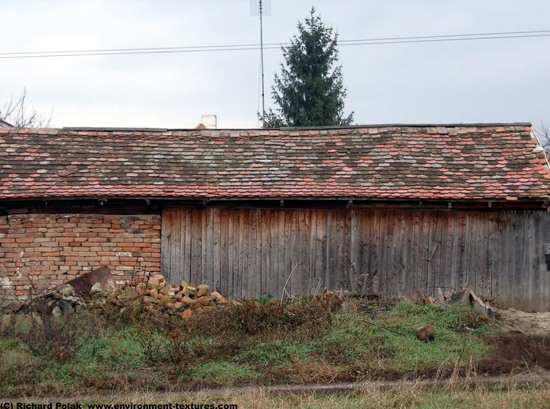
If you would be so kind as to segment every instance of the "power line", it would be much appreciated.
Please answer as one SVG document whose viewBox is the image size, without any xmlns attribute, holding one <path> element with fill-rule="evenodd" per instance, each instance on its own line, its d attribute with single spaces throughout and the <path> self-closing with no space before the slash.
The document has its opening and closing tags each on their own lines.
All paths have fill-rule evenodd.
<svg viewBox="0 0 550 409">
<path fill-rule="evenodd" d="M 150 54 L 183 53 L 240 51 L 258 50 L 261 48 L 260 44 L 230 44 L 224 45 L 189 46 L 133 48 L 98 49 L 92 50 L 67 50 L 24 52 L 8 52 L 0 53 L 0 59 L 46 58 L 121 55 Z M 443 35 L 421 36 L 394 37 L 365 39 L 339 40 L 338 44 L 342 46 L 355 46 L 374 45 L 420 43 L 466 41 L 493 40 L 498 39 L 521 38 L 550 37 L 550 30 L 540 30 L 536 31 L 521 31 Z M 290 43 L 269 43 L 264 45 L 264 49 L 278 49 Z"/>
</svg>

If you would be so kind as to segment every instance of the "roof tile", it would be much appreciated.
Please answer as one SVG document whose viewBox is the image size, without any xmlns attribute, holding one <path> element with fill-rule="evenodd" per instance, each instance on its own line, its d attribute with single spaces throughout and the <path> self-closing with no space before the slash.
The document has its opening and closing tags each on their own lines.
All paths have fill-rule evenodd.
<svg viewBox="0 0 550 409">
<path fill-rule="evenodd" d="M 355 127 L 342 129 L 243 130 L 133 131 L 126 130 L 0 129 L 0 198 L 112 197 L 233 198 L 245 197 L 272 198 L 282 197 L 319 198 L 331 197 L 413 199 L 491 199 L 495 200 L 546 199 L 550 194 L 550 175 L 543 165 L 547 164 L 543 151 L 533 152 L 536 142 L 530 135 L 530 126 L 499 124 L 500 125 Z"/>
</svg>

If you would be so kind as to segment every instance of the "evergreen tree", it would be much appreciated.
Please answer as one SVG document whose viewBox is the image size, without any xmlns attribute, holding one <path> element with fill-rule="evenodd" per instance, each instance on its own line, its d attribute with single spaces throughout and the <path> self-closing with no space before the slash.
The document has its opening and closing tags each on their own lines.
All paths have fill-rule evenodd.
<svg viewBox="0 0 550 409">
<path fill-rule="evenodd" d="M 272 96 L 277 107 L 277 113 L 270 109 L 266 116 L 266 127 L 271 128 L 286 126 L 328 126 L 349 125 L 353 120 L 353 112 L 345 118 L 344 113 L 344 99 L 346 95 L 346 90 L 343 85 L 341 65 L 334 66 L 338 59 L 337 40 L 337 34 L 333 34 L 333 28 L 322 23 L 320 16 L 315 16 L 315 11 L 312 7 L 309 18 L 305 18 L 305 24 L 299 22 L 298 27 L 299 33 L 292 38 L 289 46 L 282 48 L 285 63 L 281 65 L 281 72 L 280 76 L 276 74 L 274 80 L 275 84 L 272 88 Z"/>
</svg>

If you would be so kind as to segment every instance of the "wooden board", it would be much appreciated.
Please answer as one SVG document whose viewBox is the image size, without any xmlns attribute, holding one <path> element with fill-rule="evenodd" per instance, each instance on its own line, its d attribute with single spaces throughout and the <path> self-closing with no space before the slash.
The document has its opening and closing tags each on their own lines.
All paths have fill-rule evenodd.
<svg viewBox="0 0 550 409">
<path fill-rule="evenodd" d="M 544 243 L 550 243 L 550 216 L 547 212 L 529 211 L 434 211 L 387 209 L 319 209 L 189 208 L 181 206 L 165 208 L 162 213 L 161 252 L 162 272 L 170 282 L 184 280 L 207 284 L 228 296 L 237 298 L 266 296 L 281 297 L 285 285 L 289 294 L 312 294 L 325 288 L 334 289 L 346 288 L 356 293 L 376 293 L 386 297 L 434 293 L 437 287 L 449 292 L 468 286 L 482 296 L 497 299 L 501 305 L 530 310 L 550 310 L 550 275 L 546 267 Z"/>
</svg>

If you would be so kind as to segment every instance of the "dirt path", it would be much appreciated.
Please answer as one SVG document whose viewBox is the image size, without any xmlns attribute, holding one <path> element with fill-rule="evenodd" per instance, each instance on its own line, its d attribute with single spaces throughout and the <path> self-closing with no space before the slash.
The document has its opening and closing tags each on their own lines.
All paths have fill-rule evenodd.
<svg viewBox="0 0 550 409">
<path fill-rule="evenodd" d="M 508 310 L 498 310 L 504 323 L 503 330 L 513 334 L 536 335 L 543 336 L 550 336 L 550 312 L 529 313 L 515 310 L 513 308 Z"/>
<path fill-rule="evenodd" d="M 52 402 L 61 403 L 81 401 L 94 401 L 101 400 L 117 402 L 136 402 L 144 399 L 150 401 L 170 401 L 179 400 L 191 397 L 198 397 L 205 398 L 213 396 L 223 396 L 243 394 L 285 394 L 338 393 L 356 390 L 382 389 L 408 387 L 423 388 L 441 387 L 449 384 L 447 380 L 414 380 L 410 381 L 373 381 L 353 383 L 328 384 L 322 385 L 295 385 L 252 387 L 251 386 L 213 389 L 204 389 L 199 391 L 177 392 L 139 392 L 108 394 L 98 394 L 86 396 L 62 397 L 29 397 L 3 400 L 7 402 L 20 403 L 47 403 Z M 506 385 L 539 384 L 550 382 L 550 373 L 546 371 L 535 371 L 529 374 L 483 377 L 477 377 L 467 380 L 457 379 L 454 385 L 466 384 L 473 385 Z"/>
</svg>

